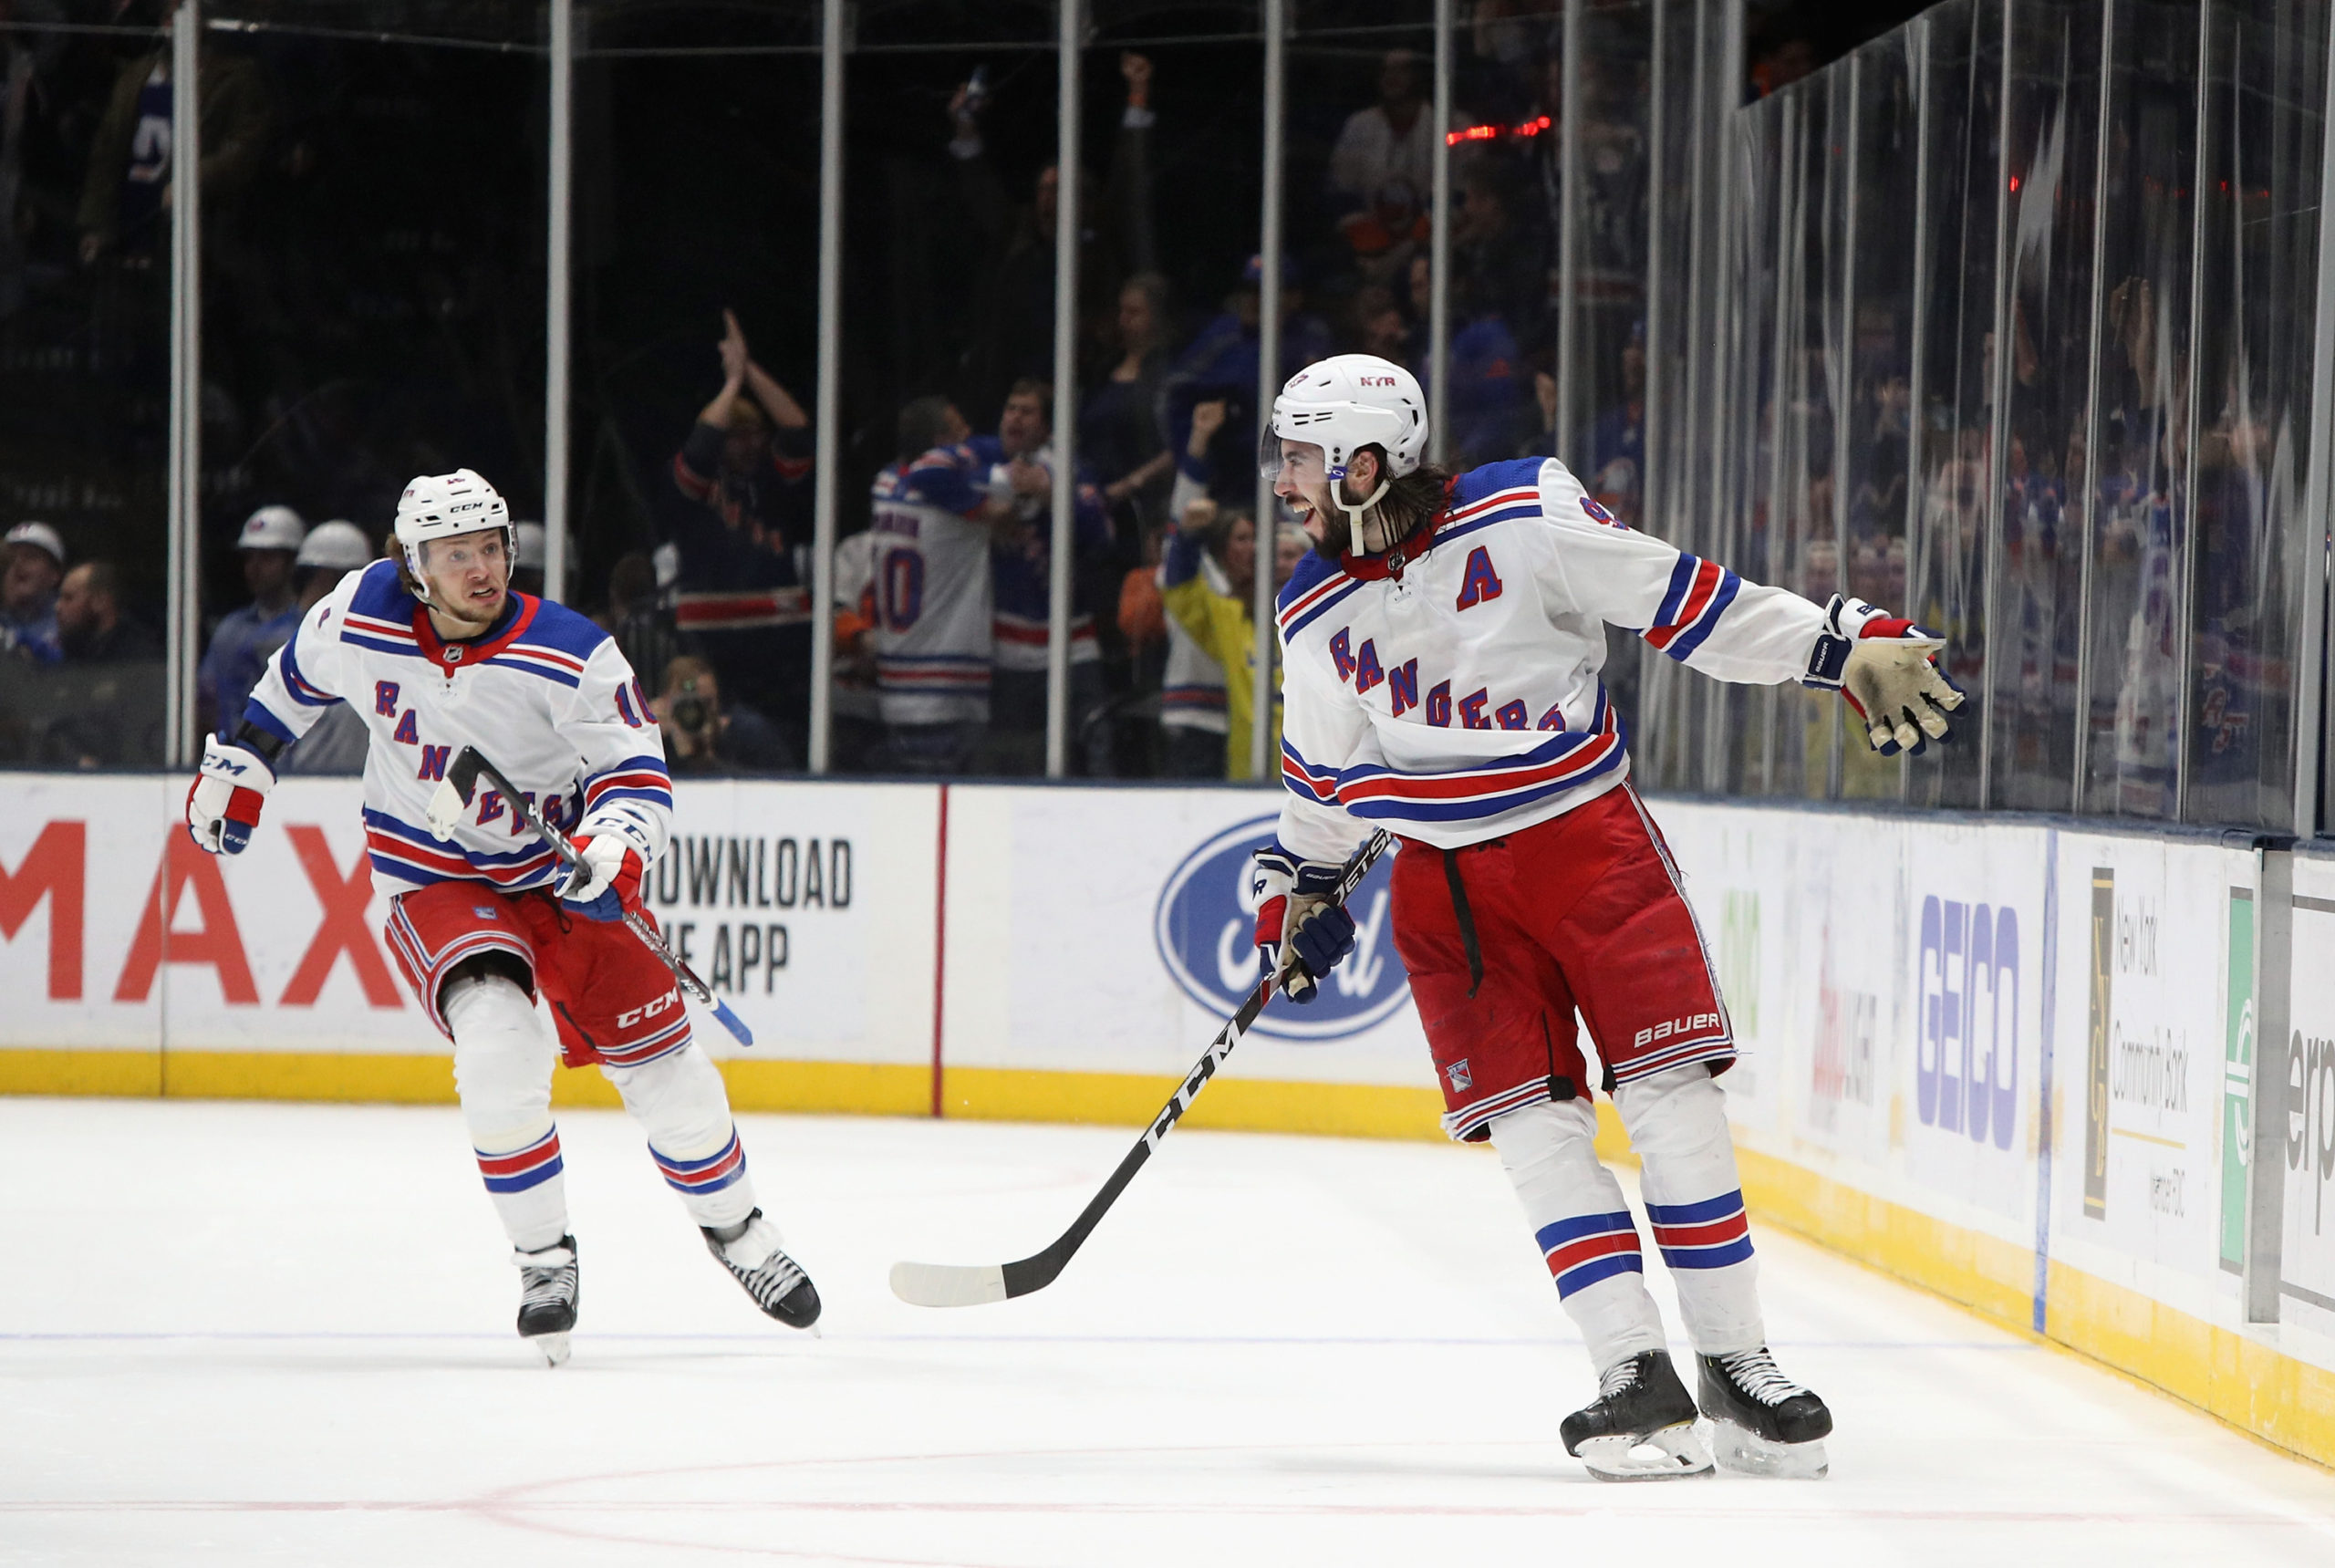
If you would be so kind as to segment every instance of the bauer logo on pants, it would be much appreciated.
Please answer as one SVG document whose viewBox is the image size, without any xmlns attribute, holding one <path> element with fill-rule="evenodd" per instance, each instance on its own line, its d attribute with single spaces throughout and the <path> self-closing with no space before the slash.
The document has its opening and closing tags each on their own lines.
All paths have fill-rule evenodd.
<svg viewBox="0 0 2335 1568">
<path fill-rule="evenodd" d="M 1256 899 L 1252 886 L 1252 852 L 1271 842 L 1279 818 L 1269 815 L 1238 825 L 1200 844 L 1175 867 L 1162 888 L 1155 919 L 1155 934 L 1161 959 L 1181 990 L 1209 1012 L 1229 1015 L 1238 1010 L 1261 977 L 1254 940 Z M 1390 915 L 1392 856 L 1383 857 L 1347 905 L 1356 922 L 1355 949 L 1320 986 L 1314 1002 L 1301 1006 L 1278 998 L 1260 1016 L 1253 1033 L 1286 1041 L 1329 1041 L 1354 1035 L 1385 1020 L 1408 1000 L 1407 976 L 1395 952 Z"/>
</svg>

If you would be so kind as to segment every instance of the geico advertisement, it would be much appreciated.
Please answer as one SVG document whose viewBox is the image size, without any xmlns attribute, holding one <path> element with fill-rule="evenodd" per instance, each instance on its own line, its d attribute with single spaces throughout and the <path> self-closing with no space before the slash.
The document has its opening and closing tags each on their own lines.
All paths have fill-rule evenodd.
<svg viewBox="0 0 2335 1568">
<path fill-rule="evenodd" d="M 2059 857 L 2061 970 L 2055 1071 L 2064 1118 L 2058 1137 L 2059 1226 L 2069 1233 L 2136 1257 L 2208 1277 L 2220 1272 L 2224 1057 L 2228 1026 L 2225 979 L 2232 941 L 2233 883 L 2250 895 L 2251 859 L 2214 844 L 2064 834 Z M 2250 965 L 2251 904 L 2241 900 L 2247 961 Z"/>
<path fill-rule="evenodd" d="M 2285 1293 L 2335 1314 L 2335 966 L 2326 960 L 2335 950 L 2335 864 L 2297 858 L 2292 936 L 2293 964 L 2288 1037 L 2281 1048 L 2266 1042 L 2257 1054 L 2262 1069 L 2284 1075 L 2285 1127 L 2264 1130 L 2258 1145 L 2264 1156 L 2285 1162 L 2281 1282 Z"/>
<path fill-rule="evenodd" d="M 285 779 L 271 793 L 250 847 L 238 857 L 212 857 L 194 847 L 180 819 L 186 784 L 173 779 L 27 777 L 9 780 L 0 836 L 0 1045 L 237 1049 L 441 1050 L 444 1044 L 414 1005 L 381 936 L 389 905 L 368 873 L 356 781 Z M 929 887 L 931 861 L 929 792 L 684 782 L 679 793 L 673 846 L 647 878 L 650 903 L 678 949 L 765 1041 L 847 1043 L 863 1039 L 871 1025 L 864 998 L 868 931 L 878 919 L 903 927 L 929 954 L 930 898 L 902 890 Z M 929 981 L 908 1002 L 908 1011 L 929 1022 Z M 708 1045 L 728 1044 L 719 1029 L 703 1029 Z"/>
<path fill-rule="evenodd" d="M 959 788 L 950 791 L 946 1056 L 951 1064 L 1154 1073 L 1187 1068 L 1258 982 L 1251 854 L 1274 837 L 1279 794 L 1261 790 Z M 1393 937 L 1389 857 L 1382 859 L 1350 904 L 1357 922 L 1356 947 L 1305 1007 L 1273 1000 L 1227 1070 L 1250 1076 L 1431 1085 L 1436 1082 Z"/>
</svg>

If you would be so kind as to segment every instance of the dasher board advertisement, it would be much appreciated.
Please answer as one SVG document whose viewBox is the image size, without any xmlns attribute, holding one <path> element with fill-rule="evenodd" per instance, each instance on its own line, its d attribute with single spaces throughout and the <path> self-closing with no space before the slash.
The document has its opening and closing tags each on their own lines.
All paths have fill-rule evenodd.
<svg viewBox="0 0 2335 1568">
<path fill-rule="evenodd" d="M 2283 1077 L 2284 1127 L 2260 1129 L 2258 1147 L 2263 1158 L 2283 1158 L 2285 1169 L 2280 1272 L 2282 1294 L 2320 1332 L 2335 1332 L 2335 860 L 2297 855 L 2294 864 L 2293 958 L 2288 1040 L 2259 1044 L 2257 1070 Z"/>
<path fill-rule="evenodd" d="M 272 790 L 248 850 L 216 857 L 195 847 L 182 822 L 184 781 L 163 778 L 19 776 L 11 780 L 0 835 L 0 1046 L 436 1053 L 447 1046 L 412 999 L 382 937 L 389 905 L 369 876 L 358 780 L 285 778 Z M 763 1054 L 870 1061 L 923 1061 L 930 1049 L 935 790 L 928 786 L 825 785 L 680 780 L 672 846 L 644 882 L 649 904 L 678 949 L 752 1028 Z M 898 972 L 883 987 L 868 984 L 868 952 L 878 942 Z M 701 1028 L 698 1038 L 719 1054 L 735 1049 L 721 1029 Z"/>
<path fill-rule="evenodd" d="M 2250 892 L 2251 857 L 2209 841 L 2062 832 L 2059 857 L 2061 910 L 2058 1080 L 2065 1119 L 2058 1139 L 2061 1161 L 2056 1233 L 2208 1281 L 2223 1275 L 2224 1078 L 2230 1028 L 2229 987 L 2249 988 L 2251 973 L 2230 976 L 2234 886 Z M 2241 899 L 2244 952 L 2251 952 L 2251 903 Z"/>
<path fill-rule="evenodd" d="M 944 1054 L 950 1064 L 1157 1074 L 1186 1068 L 1257 982 L 1253 851 L 1272 840 L 1280 805 L 1276 792 L 1227 789 L 1058 789 L 954 785 L 950 792 L 949 944 Z M 1356 948 L 1303 1006 L 1277 998 L 1265 1008 L 1229 1070 L 1251 1077 L 1433 1087 L 1437 1081 L 1394 941 L 1389 856 L 1382 858 L 1348 906 L 1356 919 Z"/>
</svg>

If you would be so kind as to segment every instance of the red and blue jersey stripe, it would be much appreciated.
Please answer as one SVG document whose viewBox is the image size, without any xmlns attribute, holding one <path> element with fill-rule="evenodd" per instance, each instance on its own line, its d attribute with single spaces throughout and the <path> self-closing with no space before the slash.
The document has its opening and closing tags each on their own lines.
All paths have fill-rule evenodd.
<svg viewBox="0 0 2335 1568">
<path fill-rule="evenodd" d="M 1496 816 L 1582 785 L 1617 768 L 1625 757 L 1624 735 L 1617 715 L 1602 692 L 1590 730 L 1557 732 L 1537 747 L 1469 767 L 1435 774 L 1406 773 L 1374 763 L 1350 768 L 1335 775 L 1334 796 L 1349 814 L 1368 820 L 1404 823 L 1468 821 Z M 1316 776 L 1292 771 L 1288 762 L 1294 753 L 1284 744 L 1284 784 L 1299 794 L 1323 801 Z"/>
<path fill-rule="evenodd" d="M 664 1155 L 650 1145 L 650 1153 L 668 1183 L 678 1191 L 689 1195 L 704 1195 L 727 1188 L 743 1177 L 745 1163 L 742 1147 L 733 1128 L 726 1146 L 712 1157 L 696 1160 L 679 1160 Z"/>
<path fill-rule="evenodd" d="M 1683 1205 L 1645 1204 L 1657 1244 L 1667 1265 L 1674 1269 L 1714 1269 L 1749 1261 L 1754 1255 L 1742 1196 L 1739 1189 L 1709 1199 Z"/>
<path fill-rule="evenodd" d="M 1630 1215 L 1624 1211 L 1571 1217 L 1541 1228 L 1535 1235 L 1562 1299 L 1600 1281 L 1626 1272 L 1643 1272 L 1642 1247 Z"/>
<path fill-rule="evenodd" d="M 1740 590 L 1741 579 L 1731 570 L 1682 552 L 1675 565 L 1666 594 L 1656 612 L 1655 623 L 1641 634 L 1649 644 L 1682 663 L 1706 641 Z"/>
<path fill-rule="evenodd" d="M 513 1193 L 530 1189 L 561 1174 L 564 1166 L 555 1126 L 540 1138 L 519 1150 L 499 1155 L 473 1149 L 486 1189 L 493 1194 Z"/>
<path fill-rule="evenodd" d="M 669 769 L 661 758 L 643 753 L 626 760 L 584 781 L 584 812 L 587 815 L 607 801 L 628 798 L 641 799 L 669 810 L 673 804 Z"/>
</svg>

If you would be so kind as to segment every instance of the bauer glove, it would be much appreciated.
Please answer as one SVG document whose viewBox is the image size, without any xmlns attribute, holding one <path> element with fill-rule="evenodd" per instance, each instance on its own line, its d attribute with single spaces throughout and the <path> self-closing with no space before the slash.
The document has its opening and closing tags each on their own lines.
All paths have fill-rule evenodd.
<svg viewBox="0 0 2335 1568">
<path fill-rule="evenodd" d="M 1904 618 L 1890 617 L 1865 602 L 1835 595 L 1827 608 L 1824 632 L 1820 635 L 1805 684 L 1839 690 L 1863 720 L 1871 744 L 1880 754 L 1923 753 L 1929 739 L 1945 742 L 1950 738 L 1947 715 L 1964 705 L 1967 695 L 1935 666 L 1935 658 L 1946 640 Z"/>
<path fill-rule="evenodd" d="M 270 763 L 256 753 L 214 736 L 206 737 L 204 754 L 186 800 L 186 818 L 191 835 L 201 847 L 211 854 L 239 854 L 245 848 L 259 820 L 265 795 L 275 780 Z"/>
<path fill-rule="evenodd" d="M 613 831 L 578 836 L 572 842 L 581 863 L 571 869 L 556 891 L 560 901 L 586 918 L 602 922 L 616 922 L 641 910 L 640 884 L 647 862 L 638 848 L 626 837 Z"/>
<path fill-rule="evenodd" d="M 1295 1004 L 1311 1003 L 1318 994 L 1318 983 L 1354 947 L 1355 925 L 1350 914 L 1333 898 L 1343 869 L 1337 864 L 1299 861 L 1276 846 L 1259 851 L 1253 887 L 1258 898 L 1255 941 L 1269 972 L 1279 976 L 1280 990 Z"/>
</svg>

